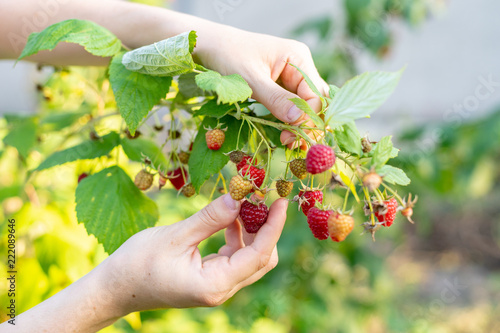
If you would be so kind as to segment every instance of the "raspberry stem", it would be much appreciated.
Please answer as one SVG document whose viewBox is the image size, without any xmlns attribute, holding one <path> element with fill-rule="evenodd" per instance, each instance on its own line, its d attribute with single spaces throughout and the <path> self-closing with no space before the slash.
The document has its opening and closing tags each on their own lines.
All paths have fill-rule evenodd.
<svg viewBox="0 0 500 333">
<path fill-rule="evenodd" d="M 229 193 L 227 189 L 226 182 L 221 172 L 219 170 L 219 177 L 222 181 L 223 187 L 225 192 L 228 193 Z"/>
<path fill-rule="evenodd" d="M 247 121 L 254 129 L 260 136 L 262 139 L 261 143 L 259 143 L 258 149 L 263 141 L 265 143 L 267 147 L 268 157 L 266 166 L 266 170 L 265 177 L 262 184 L 266 184 L 269 177 L 271 162 L 270 164 L 271 158 L 271 148 L 268 143 L 264 136 L 253 122 L 249 118 L 262 120 L 261 119 L 244 115 L 242 115 L 243 119 L 247 118 Z M 254 157 L 255 159 L 255 153 L 254 155 L 253 159 Z M 272 123 L 274 122 L 269 122 Z"/>
<path fill-rule="evenodd" d="M 365 197 L 368 203 L 370 210 L 370 217 L 372 226 L 375 226 L 375 221 L 374 212 L 371 201 L 369 194 L 369 193 L 365 187 L 363 187 L 363 191 L 365 195 Z"/>
<path fill-rule="evenodd" d="M 383 182 L 382 184 L 384 187 L 386 189 L 393 195 L 395 196 L 398 201 L 399 201 L 402 206 L 404 206 L 404 202 L 402 198 L 391 188 L 385 184 Z"/>
</svg>

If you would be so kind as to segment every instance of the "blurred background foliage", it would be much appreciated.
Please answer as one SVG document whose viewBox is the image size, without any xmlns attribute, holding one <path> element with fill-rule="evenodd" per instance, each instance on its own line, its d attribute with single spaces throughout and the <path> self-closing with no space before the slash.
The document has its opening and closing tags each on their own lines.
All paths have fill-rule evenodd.
<svg viewBox="0 0 500 333">
<path fill-rule="evenodd" d="M 429 125 L 404 131 L 395 139 L 402 150 L 398 162 L 413 180 L 409 190 L 420 197 L 414 216 L 417 224 L 411 225 L 401 218 L 390 228 L 379 232 L 375 244 L 367 235 L 359 236 L 359 228 L 341 244 L 317 240 L 308 232 L 304 216 L 291 203 L 287 223 L 279 243 L 280 263 L 274 270 L 218 308 L 174 309 L 130 314 L 102 332 L 252 332 L 416 332 L 500 332 L 500 205 L 499 169 L 500 151 L 500 109 L 481 119 L 472 120 L 460 119 L 453 123 Z M 116 108 L 103 70 L 91 68 L 49 69 L 43 68 L 39 78 L 40 110 L 33 116 L 6 116 L 0 120 L 0 179 L 1 225 L 0 252 L 6 253 L 6 218 L 16 218 L 18 269 L 18 309 L 21 313 L 56 293 L 88 272 L 107 256 L 100 245 L 75 219 L 74 196 L 78 174 L 98 169 L 106 160 L 76 162 L 36 174 L 31 172 L 51 151 L 73 145 L 89 135 L 93 117 Z M 357 73 L 352 56 L 358 50 L 367 50 L 375 57 L 383 57 L 392 46 L 390 19 L 396 18 L 414 26 L 425 23 L 425 19 L 440 2 L 377 0 L 345 0 L 345 21 L 340 22 L 330 17 L 322 17 L 303 23 L 292 34 L 297 37 L 312 33 L 319 40 L 313 52 L 321 74 L 331 82 L 340 82 Z M 171 187 L 147 193 L 159 204 L 161 217 L 158 225 L 171 224 L 193 214 L 207 203 L 212 184 L 207 184 L 205 193 L 190 199 L 179 197 Z M 202 254 L 217 251 L 224 239 L 220 232 L 201 245 Z M 119 117 L 109 117 L 97 133 L 120 129 Z M 125 169 L 132 176 L 141 166 L 132 162 Z M 7 304 L 6 292 L 1 291 L 0 304 Z M 235 171 L 227 166 L 223 173 L 228 176 Z M 1 260 L 0 269 L 6 271 L 5 261 Z M 356 219 L 361 225 L 364 217 L 357 215 Z M 279 152 L 273 161 L 281 161 Z M 0 320 L 7 320 L 2 310 Z M 335 202 L 339 199 L 333 195 L 330 200 Z"/>
</svg>

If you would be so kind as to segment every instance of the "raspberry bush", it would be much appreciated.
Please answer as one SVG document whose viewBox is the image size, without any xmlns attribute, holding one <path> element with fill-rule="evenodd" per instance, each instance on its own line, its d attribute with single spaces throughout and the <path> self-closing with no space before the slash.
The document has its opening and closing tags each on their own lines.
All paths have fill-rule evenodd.
<svg viewBox="0 0 500 333">
<path fill-rule="evenodd" d="M 111 87 L 100 95 L 97 111 L 87 112 L 83 103 L 80 111 L 65 119 L 65 126 L 75 125 L 88 138 L 69 148 L 55 151 L 32 170 L 37 174 L 56 166 L 80 160 L 94 161 L 91 170 L 82 170 L 75 196 L 77 218 L 103 245 L 106 252 L 111 253 L 133 234 L 156 223 L 159 215 L 157 205 L 144 191 L 152 193 L 170 185 L 187 197 L 194 196 L 202 190 L 210 193 L 211 198 L 217 193 L 230 193 L 236 200 L 243 200 L 241 217 L 247 230 L 255 233 L 267 220 L 267 205 L 262 201 L 278 197 L 272 190 L 277 189 L 280 196 L 292 198 L 305 215 L 304 228 L 309 224 L 316 238 L 340 241 L 345 239 L 354 226 L 373 235 L 382 225 L 389 226 L 397 210 L 404 210 L 404 216 L 409 218 L 415 201 L 398 194 L 393 185 L 406 186 L 410 181 L 404 171 L 387 163 L 399 154 L 388 135 L 375 143 L 360 135 L 354 121 L 367 117 L 387 99 L 395 88 L 402 72 L 368 72 L 353 78 L 340 87 L 331 84 L 328 96 L 323 96 L 301 69 L 292 64 L 304 77 L 309 86 L 321 99 L 323 109 L 316 114 L 304 100 L 296 98 L 290 100 L 310 117 L 308 121 L 296 126 L 281 122 L 251 98 L 252 90 L 240 75 L 236 74 L 225 76 L 195 63 L 192 56 L 196 43 L 196 33 L 192 31 L 134 50 L 128 50 L 111 32 L 91 22 L 79 20 L 66 20 L 31 35 L 20 59 L 44 50 L 51 50 L 60 42 L 79 43 L 95 56 L 112 57 L 105 76 L 98 79 L 102 87 Z M 279 142 L 279 133 L 285 130 L 296 135 L 296 146 L 307 145 L 308 151 L 287 148 Z M 14 146 L 24 158 L 32 147 L 21 144 L 16 134 L 11 132 L 3 141 Z M 343 204 L 332 207 L 324 195 L 326 191 L 335 191 L 344 197 Z M 354 203 L 353 209 L 364 211 L 367 217 L 365 221 L 354 221 L 348 211 L 348 203 Z M 123 166 L 130 163 L 138 165 L 140 171 L 135 175 L 128 175 Z M 278 151 L 286 156 L 286 160 L 271 164 Z M 36 122 L 24 125 L 36 132 Z M 118 123 L 109 121 L 120 117 Z M 281 174 L 273 180 L 272 174 Z"/>
</svg>

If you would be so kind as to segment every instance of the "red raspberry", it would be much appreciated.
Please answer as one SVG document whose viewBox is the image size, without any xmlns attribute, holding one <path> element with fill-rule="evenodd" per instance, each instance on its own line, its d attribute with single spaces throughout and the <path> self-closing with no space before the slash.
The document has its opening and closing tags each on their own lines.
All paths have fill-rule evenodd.
<svg viewBox="0 0 500 333">
<path fill-rule="evenodd" d="M 264 169 L 260 169 L 252 165 L 244 165 L 241 169 L 241 173 L 243 176 L 248 175 L 251 180 L 253 181 L 256 186 L 256 187 L 260 188 L 262 185 L 265 178 L 265 171 Z"/>
<path fill-rule="evenodd" d="M 302 208 L 303 213 L 307 216 L 310 209 L 314 207 L 316 202 L 322 203 L 323 201 L 323 195 L 322 191 L 318 190 L 310 190 L 306 191 L 300 191 L 299 193 L 300 201 L 301 210 Z"/>
<path fill-rule="evenodd" d="M 256 205 L 246 199 L 241 205 L 240 212 L 240 216 L 244 227 L 247 233 L 256 233 L 267 220 L 268 212 L 268 208 L 265 203 L 261 202 Z"/>
<path fill-rule="evenodd" d="M 239 171 L 246 165 L 250 164 L 252 159 L 252 156 L 246 155 L 244 155 L 241 160 L 236 166 L 237 170 Z"/>
<path fill-rule="evenodd" d="M 329 169 L 334 165 L 336 157 L 334 152 L 332 148 L 328 146 L 318 144 L 311 147 L 308 152 L 306 159 L 306 167 L 308 172 L 312 174 L 318 174 L 324 172 Z"/>
<path fill-rule="evenodd" d="M 329 237 L 328 224 L 328 219 L 333 212 L 334 211 L 328 210 L 323 210 L 313 207 L 308 211 L 307 217 L 307 221 L 312 232 L 315 238 L 320 240 L 324 240 Z"/>
<path fill-rule="evenodd" d="M 181 169 L 181 167 L 167 173 L 167 176 L 172 184 L 176 190 L 180 190 L 185 184 L 185 177 L 186 179 L 188 174 L 185 169 Z M 184 175 L 183 177 L 183 173 L 184 171 Z"/>
<path fill-rule="evenodd" d="M 206 139 L 207 147 L 212 150 L 219 150 L 223 144 L 225 140 L 225 135 L 224 130 L 217 128 L 216 129 L 208 130 L 205 135 L 206 135 Z"/>
<path fill-rule="evenodd" d="M 388 208 L 385 214 L 382 214 L 376 211 L 375 210 L 374 214 L 377 218 L 379 222 L 385 222 L 381 224 L 384 225 L 382 226 L 388 227 L 392 225 L 394 221 L 396 214 L 398 206 L 398 204 L 395 198 L 391 198 L 391 199 L 384 201 L 384 205 Z"/>
</svg>

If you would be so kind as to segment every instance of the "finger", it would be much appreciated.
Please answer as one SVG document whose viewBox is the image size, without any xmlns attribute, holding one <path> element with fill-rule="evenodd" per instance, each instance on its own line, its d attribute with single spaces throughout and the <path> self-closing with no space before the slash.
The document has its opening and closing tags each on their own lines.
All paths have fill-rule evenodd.
<svg viewBox="0 0 500 333">
<path fill-rule="evenodd" d="M 297 69 L 289 64 L 287 64 L 283 69 L 280 77 L 281 81 L 285 88 L 305 99 L 309 99 L 315 96 L 318 97 L 311 89 L 302 75 Z M 321 77 L 317 69 L 311 56 L 308 57 L 302 57 L 301 61 L 290 60 L 290 62 L 298 66 L 309 78 L 322 96 L 328 96 L 329 86 Z"/>
<path fill-rule="evenodd" d="M 250 245 L 243 248 L 234 253 L 227 261 L 219 261 L 220 267 L 216 267 L 224 273 L 229 283 L 235 285 L 245 280 L 266 266 L 271 259 L 273 251 L 280 236 L 286 219 L 286 211 L 288 204 L 288 200 L 284 199 L 278 199 L 273 204 L 270 209 L 267 221 L 260 229 L 257 233 L 254 240 Z"/>
<path fill-rule="evenodd" d="M 237 220 L 226 229 L 225 234 L 226 244 L 218 250 L 219 255 L 222 255 L 230 257 L 232 255 L 238 250 L 245 246 L 242 237 L 242 232 L 240 223 Z"/>
<path fill-rule="evenodd" d="M 183 238 L 183 243 L 187 244 L 188 246 L 197 245 L 203 240 L 220 230 L 226 228 L 235 221 L 239 213 L 240 203 L 241 202 L 233 200 L 229 194 L 225 194 L 212 202 L 194 215 L 183 221 L 179 222 L 179 226 L 181 235 L 179 237 Z"/>
<path fill-rule="evenodd" d="M 246 279 L 237 284 L 228 294 L 228 298 L 232 297 L 236 292 L 245 287 L 254 283 L 262 278 L 266 274 L 274 268 L 275 268 L 278 262 L 278 254 L 277 247 L 275 247 L 272 254 L 268 264 L 258 271 Z"/>
<path fill-rule="evenodd" d="M 266 78 L 256 82 L 250 82 L 250 85 L 254 93 L 252 97 L 265 106 L 275 117 L 284 122 L 289 123 L 295 123 L 300 121 L 304 116 L 304 112 L 297 107 L 295 105 L 290 99 L 299 97 L 296 94 L 292 93 L 279 85 L 270 78 Z"/>
</svg>

